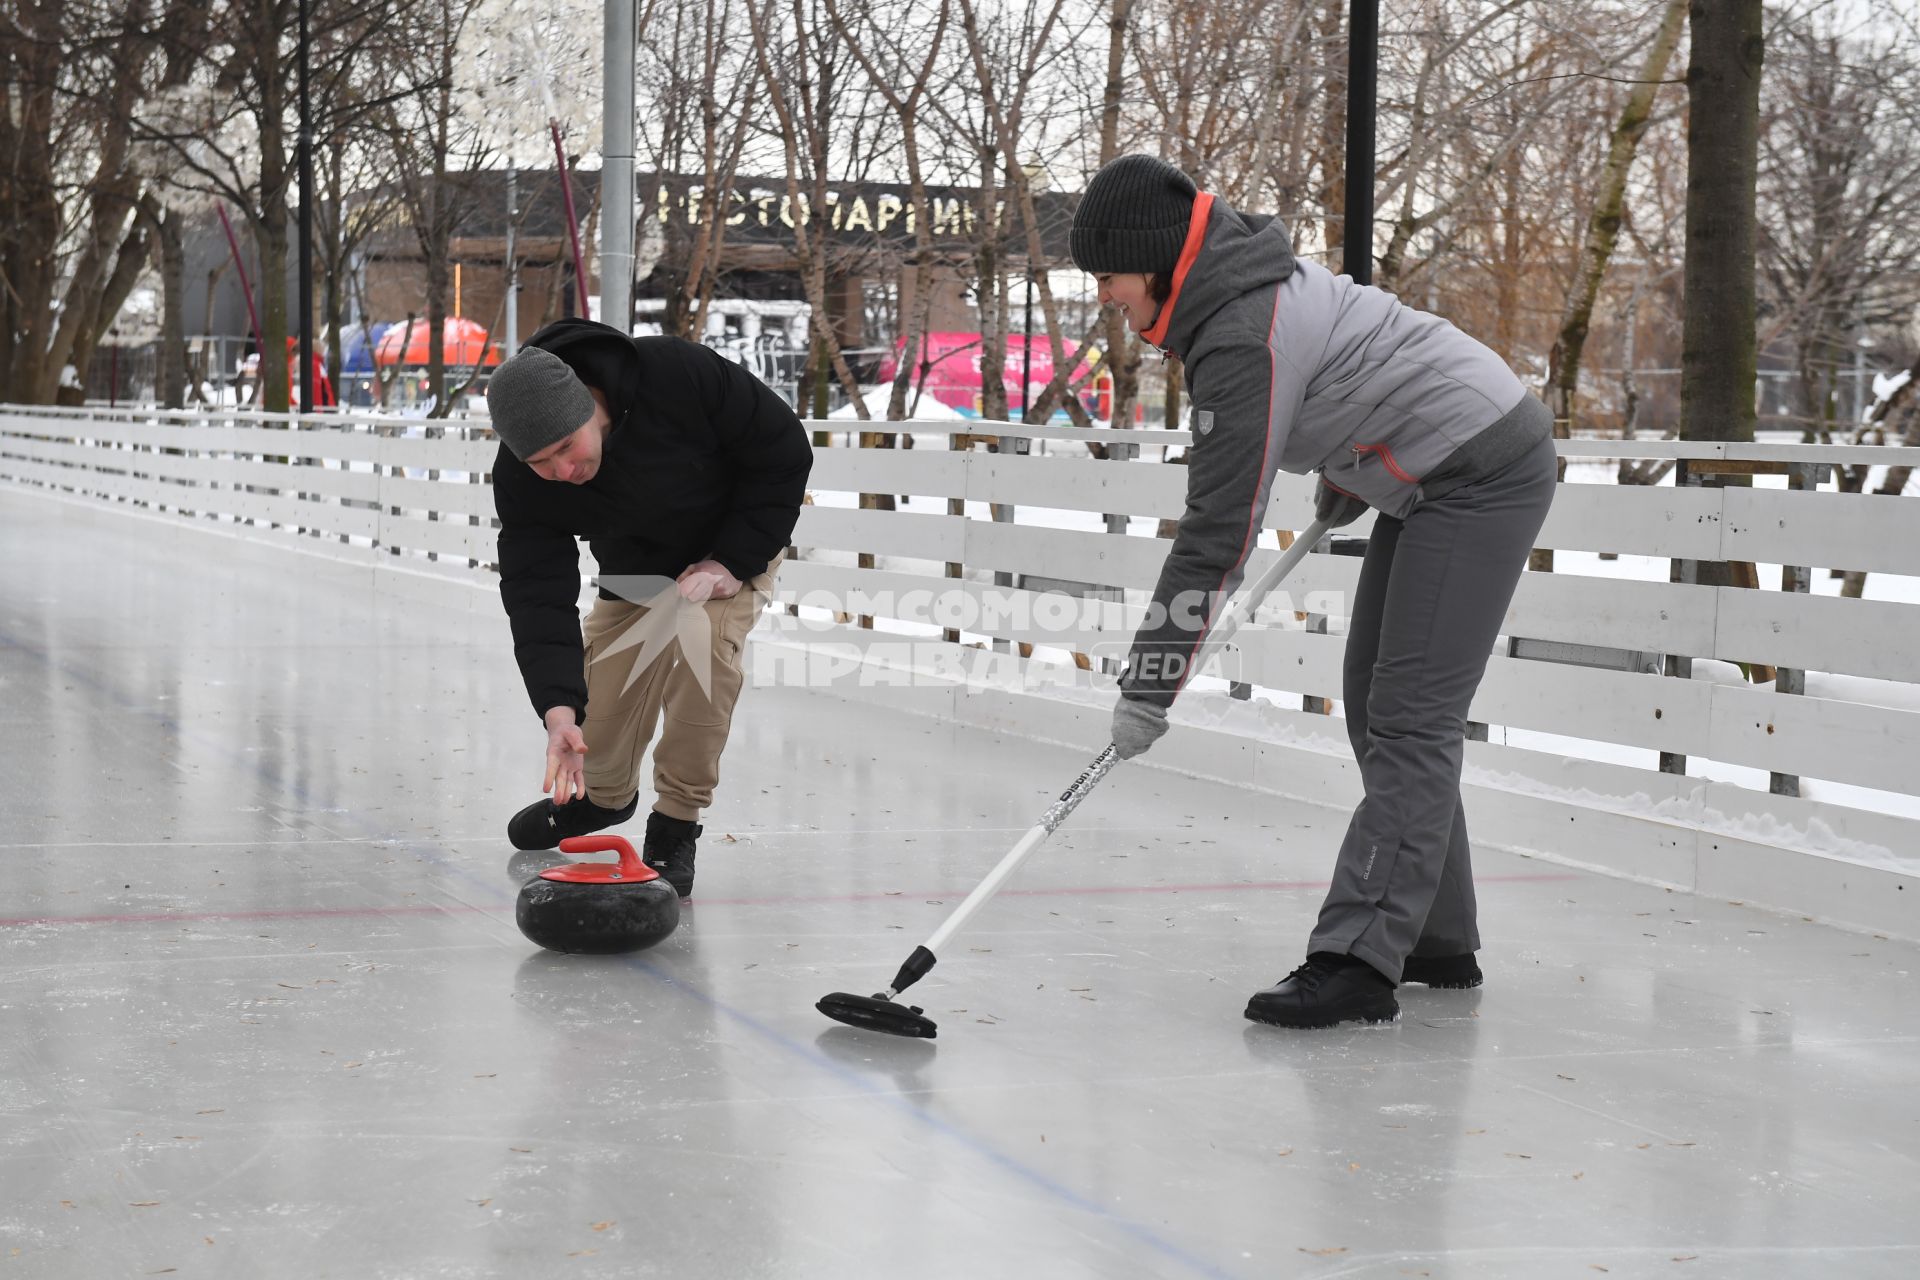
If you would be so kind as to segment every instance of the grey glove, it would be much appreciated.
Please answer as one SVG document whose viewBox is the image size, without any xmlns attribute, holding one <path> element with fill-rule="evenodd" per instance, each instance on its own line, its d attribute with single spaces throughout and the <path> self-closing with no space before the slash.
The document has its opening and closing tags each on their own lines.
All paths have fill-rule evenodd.
<svg viewBox="0 0 1920 1280">
<path fill-rule="evenodd" d="M 1367 512 L 1369 506 L 1357 497 L 1344 493 L 1328 484 L 1323 475 L 1319 480 L 1315 497 L 1315 519 L 1328 521 L 1331 527 L 1339 527 L 1349 524 Z"/>
<path fill-rule="evenodd" d="M 1112 739 L 1121 759 L 1129 759 L 1145 753 L 1169 728 L 1166 709 L 1155 704 L 1123 695 L 1116 705 L 1112 727 Z"/>
</svg>

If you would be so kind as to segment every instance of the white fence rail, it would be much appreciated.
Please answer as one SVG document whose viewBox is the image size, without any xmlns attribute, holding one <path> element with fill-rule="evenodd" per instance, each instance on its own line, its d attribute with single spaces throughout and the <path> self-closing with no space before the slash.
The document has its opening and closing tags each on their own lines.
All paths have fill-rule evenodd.
<svg viewBox="0 0 1920 1280">
<path fill-rule="evenodd" d="M 1471 744 L 1469 794 L 1502 794 L 1476 828 L 1480 836 L 1570 861 L 1914 935 L 1920 926 L 1920 730 L 1920 590 L 1920 501 L 1774 487 L 1563 485 L 1540 541 L 1576 562 L 1524 577 L 1503 629 L 1520 643 L 1495 654 L 1471 715 L 1491 740 Z M 811 490 L 780 585 L 788 612 L 768 623 L 771 652 L 853 651 L 864 672 L 835 686 L 846 697 L 877 683 L 870 676 L 968 660 L 976 678 L 887 682 L 875 695 L 961 719 L 1096 744 L 1102 733 L 1099 661 L 1124 651 L 1170 544 L 1152 535 L 1157 520 L 1182 511 L 1186 470 L 1157 462 L 1186 433 L 1066 430 L 942 423 L 882 424 L 912 431 L 918 448 L 819 448 Z M 342 558 L 490 587 L 495 536 L 487 474 L 496 449 L 482 421 L 0 408 L 0 485 L 104 502 Z M 1313 555 L 1238 644 L 1239 708 L 1219 694 L 1184 701 L 1221 724 L 1170 738 L 1155 762 L 1336 803 L 1355 790 L 1340 723 L 1319 712 L 1340 696 L 1343 609 L 1361 565 L 1354 555 Z M 1567 459 L 1684 458 L 1683 467 L 1788 466 L 1808 481 L 1821 466 L 1915 464 L 1920 449 L 1563 441 Z M 1693 585 L 1687 562 L 1738 561 L 1799 568 L 1799 591 Z M 1311 478 L 1281 476 L 1256 558 L 1265 561 L 1311 510 Z M 1861 601 L 1821 593 L 1827 570 L 1865 570 L 1902 589 Z M 1622 576 L 1590 552 L 1680 563 L 1677 582 Z M 1148 457 L 1129 461 L 1090 457 L 1089 439 Z M 860 493 L 907 498 L 906 510 L 863 509 Z M 1781 668 L 1773 682 L 1748 683 L 1733 664 Z M 1540 661 L 1544 653 L 1589 654 L 1588 662 Z"/>
<path fill-rule="evenodd" d="M 262 540 L 286 543 L 369 564 L 390 564 L 475 582 L 489 581 L 495 541 L 492 494 L 485 481 L 497 449 L 484 427 L 462 422 L 428 423 L 415 419 L 225 413 L 0 408 L 0 480 L 66 494 L 110 500 L 152 514 L 225 526 Z"/>
</svg>

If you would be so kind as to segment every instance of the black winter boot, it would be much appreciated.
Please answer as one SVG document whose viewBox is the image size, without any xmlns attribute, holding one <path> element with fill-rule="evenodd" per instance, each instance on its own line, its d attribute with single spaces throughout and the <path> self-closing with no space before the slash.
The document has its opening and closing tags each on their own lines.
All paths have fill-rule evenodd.
<svg viewBox="0 0 1920 1280">
<path fill-rule="evenodd" d="M 1402 984 L 1415 983 L 1438 989 L 1467 989 L 1481 986 L 1484 980 L 1483 975 L 1472 952 L 1453 956 L 1408 957 L 1403 964 Z"/>
<path fill-rule="evenodd" d="M 508 831 L 510 842 L 519 850 L 544 850 L 556 848 L 562 839 L 589 834 L 629 820 L 637 810 L 638 794 L 621 809 L 604 808 L 581 796 L 563 805 L 556 806 L 550 798 L 545 798 L 523 809 L 510 820 Z"/>
<path fill-rule="evenodd" d="M 1304 1028 L 1326 1027 L 1349 1021 L 1372 1023 L 1394 1021 L 1399 1013 L 1392 983 L 1363 961 L 1337 953 L 1317 952 L 1279 983 L 1252 996 L 1244 1015 L 1250 1020 L 1283 1027 Z"/>
<path fill-rule="evenodd" d="M 683 899 L 690 897 L 695 877 L 696 842 L 703 832 L 702 826 L 654 811 L 649 814 L 643 848 L 643 860 L 670 882 Z"/>
</svg>

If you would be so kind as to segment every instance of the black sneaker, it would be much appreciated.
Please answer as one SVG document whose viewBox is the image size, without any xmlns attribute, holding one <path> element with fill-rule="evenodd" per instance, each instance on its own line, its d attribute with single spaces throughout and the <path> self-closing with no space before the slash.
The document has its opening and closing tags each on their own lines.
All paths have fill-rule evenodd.
<svg viewBox="0 0 1920 1280">
<path fill-rule="evenodd" d="M 1304 1028 L 1326 1027 L 1349 1021 L 1368 1023 L 1390 1022 L 1397 1018 L 1399 1011 L 1392 983 L 1364 962 L 1345 955 L 1317 952 L 1279 983 L 1252 996 L 1244 1015 L 1250 1020 L 1283 1027 Z"/>
<path fill-rule="evenodd" d="M 1473 953 L 1449 956 L 1408 957 L 1403 964 L 1402 984 L 1415 983 L 1438 989 L 1467 989 L 1481 986 L 1484 978 Z"/>
<path fill-rule="evenodd" d="M 669 881 L 683 899 L 690 896 L 695 876 L 696 841 L 703 831 L 702 826 L 654 811 L 649 814 L 643 848 L 643 861 Z"/>
<path fill-rule="evenodd" d="M 510 820 L 508 830 L 509 841 L 519 850 L 544 850 L 556 848 L 562 839 L 589 834 L 629 820 L 637 812 L 638 794 L 621 809 L 603 808 L 583 796 L 557 807 L 550 798 L 545 798 L 523 809 Z"/>
</svg>

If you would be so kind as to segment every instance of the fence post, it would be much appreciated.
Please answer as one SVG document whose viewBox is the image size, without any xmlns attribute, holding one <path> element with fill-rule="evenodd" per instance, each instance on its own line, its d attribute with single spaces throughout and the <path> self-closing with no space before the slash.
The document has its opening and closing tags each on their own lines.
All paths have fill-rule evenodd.
<svg viewBox="0 0 1920 1280">
<path fill-rule="evenodd" d="M 1677 558 L 1671 560 L 1669 582 L 1677 584 L 1698 584 L 1698 561 Z M 1693 657 L 1687 655 L 1666 655 L 1663 674 L 1670 678 L 1691 678 Z M 1687 770 L 1687 758 L 1684 754 L 1661 751 L 1658 755 L 1658 767 L 1660 772 L 1672 775 L 1686 776 Z M 1676 488 L 1698 487 L 1698 480 L 1688 465 L 1688 459 L 1683 457 L 1676 460 L 1674 474 Z"/>
<path fill-rule="evenodd" d="M 991 522 L 1011 524 L 1015 522 L 1015 505 L 989 501 Z M 1014 575 L 1009 571 L 995 570 L 993 580 L 996 588 L 1012 589 Z M 1013 652 L 1013 643 L 1002 637 L 989 637 L 991 650 L 997 653 Z M 984 440 L 989 454 L 1000 454 L 1001 436 L 985 436 Z M 1020 447 L 1021 441 L 1015 440 L 1015 452 L 1024 452 Z"/>
<path fill-rule="evenodd" d="M 1785 467 L 1791 492 L 1807 492 L 1817 490 L 1824 468 L 1823 464 L 1790 464 Z M 1810 591 L 1811 566 L 1782 565 L 1782 592 L 1805 594 Z M 1790 696 L 1805 695 L 1805 670 L 1780 667 L 1776 669 L 1775 687 L 1777 693 Z M 1769 774 L 1769 790 L 1771 794 L 1796 797 L 1800 795 L 1800 776 L 1775 771 Z"/>
</svg>

